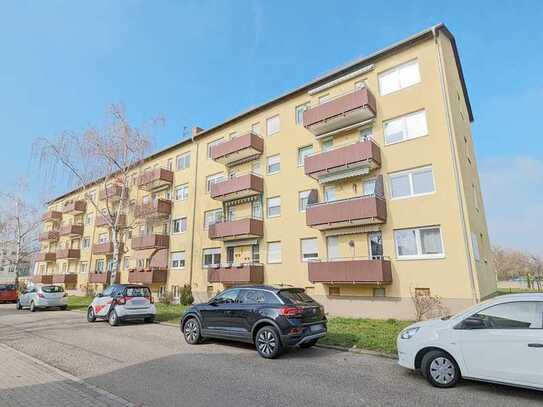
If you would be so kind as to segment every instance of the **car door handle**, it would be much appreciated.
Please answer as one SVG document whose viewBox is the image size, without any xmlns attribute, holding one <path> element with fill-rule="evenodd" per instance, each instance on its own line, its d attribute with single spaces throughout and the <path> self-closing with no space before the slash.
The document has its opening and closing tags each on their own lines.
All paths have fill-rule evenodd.
<svg viewBox="0 0 543 407">
<path fill-rule="evenodd" d="M 543 348 L 543 344 L 539 343 L 531 343 L 527 345 L 529 346 L 527 347 L 534 348 Z"/>
</svg>

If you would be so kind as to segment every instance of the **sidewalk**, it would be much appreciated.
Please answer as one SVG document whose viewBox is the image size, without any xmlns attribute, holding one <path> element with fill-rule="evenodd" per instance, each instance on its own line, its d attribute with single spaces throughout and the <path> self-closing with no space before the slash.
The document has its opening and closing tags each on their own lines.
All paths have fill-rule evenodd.
<svg viewBox="0 0 543 407">
<path fill-rule="evenodd" d="M 49 406 L 62 407 L 66 406 L 89 407 L 103 407 L 132 406 L 134 405 L 108 392 L 86 383 L 81 380 L 20 352 L 10 347 L 0 343 L 1 366 L 0 377 L 0 407 L 38 407 Z"/>
</svg>

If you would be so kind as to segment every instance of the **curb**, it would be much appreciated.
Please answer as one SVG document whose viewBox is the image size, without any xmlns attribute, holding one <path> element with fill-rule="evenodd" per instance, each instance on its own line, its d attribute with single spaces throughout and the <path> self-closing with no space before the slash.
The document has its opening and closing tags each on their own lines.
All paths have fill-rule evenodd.
<svg viewBox="0 0 543 407">
<path fill-rule="evenodd" d="M 356 354 L 360 354 L 380 357 L 395 360 L 399 359 L 398 358 L 397 354 L 393 354 L 389 353 L 375 351 L 352 347 L 354 348 L 349 348 L 340 346 L 323 344 L 316 344 L 315 347 L 327 349 L 331 349 L 340 351 L 344 352 L 348 352 Z"/>
</svg>

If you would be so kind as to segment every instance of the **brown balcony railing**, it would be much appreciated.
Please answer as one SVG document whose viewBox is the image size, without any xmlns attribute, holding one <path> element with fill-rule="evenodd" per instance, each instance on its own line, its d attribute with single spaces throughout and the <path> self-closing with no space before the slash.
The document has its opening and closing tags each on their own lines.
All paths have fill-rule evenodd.
<svg viewBox="0 0 543 407">
<path fill-rule="evenodd" d="M 77 284 L 77 280 L 78 278 L 77 274 L 73 273 L 68 273 L 70 274 L 54 274 L 52 279 L 52 283 L 55 284 L 68 284 L 72 285 Z"/>
<path fill-rule="evenodd" d="M 161 168 L 156 168 L 146 171 L 138 177 L 138 187 L 143 190 L 147 190 L 147 191 L 156 189 L 171 185 L 173 182 L 174 175 L 172 171 L 167 169 Z"/>
<path fill-rule="evenodd" d="M 247 283 L 260 284 L 264 282 L 264 268 L 262 264 L 242 264 L 240 265 L 227 265 L 216 268 L 212 268 L 208 269 L 208 282 L 213 283 L 234 284 Z"/>
<path fill-rule="evenodd" d="M 53 280 L 53 275 L 35 275 L 33 276 L 32 277 L 32 282 L 35 284 L 52 284 Z"/>
<path fill-rule="evenodd" d="M 391 264 L 389 260 L 381 259 L 332 259 L 323 261 L 312 261 L 308 263 L 308 279 L 313 283 L 344 284 L 392 284 L 392 279 Z"/>
<path fill-rule="evenodd" d="M 100 227 L 107 226 L 110 224 L 107 221 L 107 215 L 102 214 L 98 214 L 96 218 L 95 225 L 96 227 Z M 125 226 L 126 224 L 126 215 L 122 214 L 121 214 L 119 218 L 119 226 Z"/>
<path fill-rule="evenodd" d="M 249 133 L 242 136 L 234 138 L 211 147 L 211 155 L 212 159 L 225 165 L 228 165 L 252 158 L 262 154 L 264 147 L 264 142 L 261 137 L 253 133 Z"/>
<path fill-rule="evenodd" d="M 45 212 L 42 216 L 42 221 L 45 222 L 57 222 L 61 220 L 62 218 L 62 212 L 53 210 L 51 211 Z"/>
<path fill-rule="evenodd" d="M 58 241 L 59 239 L 59 231 L 55 230 L 49 230 L 51 231 L 46 231 L 39 234 L 39 241 Z"/>
<path fill-rule="evenodd" d="M 170 216 L 172 204 L 170 200 L 162 199 L 157 199 L 148 203 L 140 205 L 136 207 L 136 218 L 166 218 Z"/>
<path fill-rule="evenodd" d="M 70 225 L 65 225 L 61 226 L 59 230 L 59 234 L 62 236 L 81 236 L 83 235 L 84 227 L 83 225 L 76 224 L 72 224 Z"/>
<path fill-rule="evenodd" d="M 385 223 L 387 218 L 386 204 L 385 199 L 374 195 L 369 195 L 309 205 L 306 210 L 306 224 L 311 227 L 323 230 L 358 225 Z"/>
<path fill-rule="evenodd" d="M 303 122 L 306 129 L 318 136 L 369 120 L 375 117 L 376 113 L 376 103 L 375 98 L 368 88 L 363 88 L 339 96 L 326 102 L 310 108 L 304 112 Z"/>
<path fill-rule="evenodd" d="M 258 237 L 263 236 L 263 220 L 251 218 L 242 219 L 222 222 L 213 224 L 209 226 L 208 235 L 209 239 L 231 240 L 243 238 Z"/>
<path fill-rule="evenodd" d="M 94 284 L 108 284 L 108 283 L 110 279 L 110 272 L 106 271 L 107 272 L 90 272 L 88 276 L 88 282 Z M 116 274 L 119 275 L 119 273 Z"/>
<path fill-rule="evenodd" d="M 77 200 L 65 204 L 63 208 L 63 213 L 72 213 L 74 214 L 81 213 L 85 212 L 86 208 L 86 202 L 82 200 Z"/>
<path fill-rule="evenodd" d="M 135 237 L 132 240 L 132 248 L 133 250 L 158 249 L 169 248 L 169 239 L 170 239 L 169 235 L 152 234 L 150 235 Z"/>
<path fill-rule="evenodd" d="M 233 177 L 220 183 L 212 184 L 211 189 L 211 197 L 214 199 L 223 201 L 228 200 L 251 196 L 262 193 L 264 189 L 263 177 L 250 173 L 244 175 Z"/>
<path fill-rule="evenodd" d="M 79 259 L 80 257 L 80 249 L 57 249 L 56 254 L 57 261 L 59 259 Z"/>
<path fill-rule="evenodd" d="M 369 170 L 380 167 L 381 162 L 380 149 L 377 144 L 370 140 L 343 146 L 327 151 L 314 154 L 305 158 L 304 166 L 305 174 L 319 180 L 332 176 L 335 180 L 353 176 L 353 172 L 368 168 Z"/>
<path fill-rule="evenodd" d="M 104 189 L 100 190 L 99 195 L 99 200 L 106 200 L 114 202 L 119 200 L 128 196 L 128 189 L 125 189 L 123 194 L 123 186 L 114 184 L 109 186 Z"/>
<path fill-rule="evenodd" d="M 146 284 L 163 283 L 167 281 L 167 269 L 159 268 L 151 268 L 147 269 L 133 269 L 129 270 L 129 274 L 128 279 L 129 283 L 139 283 Z"/>
<path fill-rule="evenodd" d="M 98 255 L 103 255 L 112 254 L 113 252 L 113 243 L 111 242 L 103 242 L 105 243 L 101 243 L 93 244 L 92 249 L 92 253 Z M 119 245 L 119 252 L 123 252 L 123 245 L 121 242 Z"/>
<path fill-rule="evenodd" d="M 56 260 L 56 252 L 41 252 L 36 255 L 36 261 L 39 262 L 55 262 Z"/>
</svg>

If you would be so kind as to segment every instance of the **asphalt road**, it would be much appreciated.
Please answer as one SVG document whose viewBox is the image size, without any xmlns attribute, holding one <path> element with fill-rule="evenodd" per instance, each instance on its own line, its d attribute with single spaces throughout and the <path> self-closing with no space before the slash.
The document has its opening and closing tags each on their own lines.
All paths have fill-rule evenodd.
<svg viewBox="0 0 543 407">
<path fill-rule="evenodd" d="M 158 324 L 129 324 L 112 328 L 105 322 L 87 323 L 83 312 L 71 311 L 16 311 L 13 305 L 0 305 L 0 342 L 79 378 L 90 384 L 130 401 L 138 406 L 260 406 L 433 406 L 542 406 L 543 393 L 501 386 L 465 381 L 452 390 L 438 390 L 430 386 L 418 375 L 398 367 L 396 361 L 374 356 L 360 355 L 324 349 L 293 350 L 276 360 L 263 360 L 250 346 L 215 341 L 193 346 L 186 344 L 177 328 Z M 0 371 L 0 383 L 4 374 L 10 373 Z"/>
</svg>

